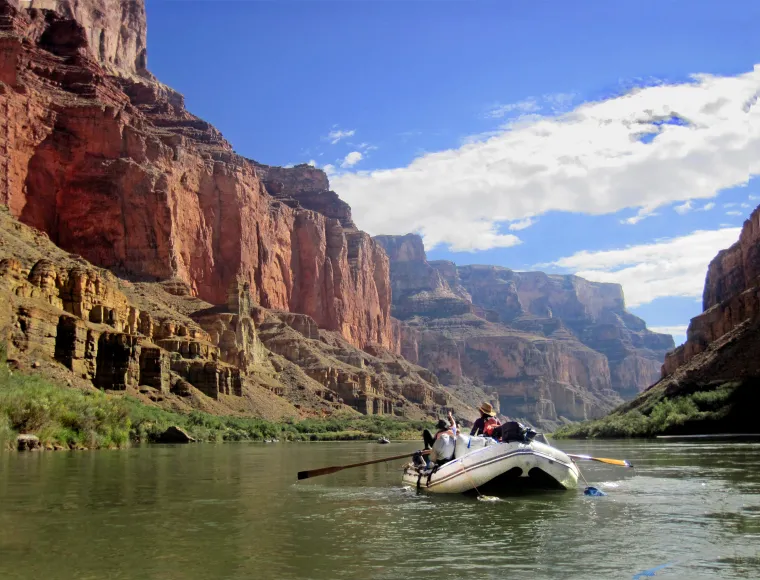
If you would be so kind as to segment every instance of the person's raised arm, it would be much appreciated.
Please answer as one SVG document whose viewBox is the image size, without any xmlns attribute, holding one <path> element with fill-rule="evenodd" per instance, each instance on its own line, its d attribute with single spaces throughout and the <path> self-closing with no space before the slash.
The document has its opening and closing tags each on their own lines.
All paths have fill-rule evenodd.
<svg viewBox="0 0 760 580">
<path fill-rule="evenodd" d="M 456 434 L 457 430 L 457 425 L 455 420 L 450 410 L 448 413 L 448 418 L 451 426 Z"/>
</svg>

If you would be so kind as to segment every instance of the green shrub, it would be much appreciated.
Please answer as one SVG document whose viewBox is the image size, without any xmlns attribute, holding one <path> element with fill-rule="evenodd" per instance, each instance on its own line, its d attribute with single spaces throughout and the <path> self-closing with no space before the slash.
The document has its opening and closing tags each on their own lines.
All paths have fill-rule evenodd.
<svg viewBox="0 0 760 580">
<path fill-rule="evenodd" d="M 147 405 L 132 397 L 77 390 L 52 384 L 41 377 L 8 372 L 5 364 L 0 363 L 0 445 L 8 446 L 13 444 L 18 433 L 31 433 L 40 437 L 42 443 L 67 447 L 107 448 L 124 447 L 131 441 L 152 442 L 171 425 L 182 428 L 198 441 L 258 441 L 268 439 L 295 441 L 329 441 L 375 439 L 381 437 L 418 439 L 423 429 L 432 425 L 421 421 L 410 421 L 394 417 L 347 414 L 324 419 L 288 420 L 277 422 L 245 417 L 217 416 L 199 411 L 182 414 Z"/>
<path fill-rule="evenodd" d="M 732 399 L 736 393 L 740 383 L 725 383 L 708 389 L 685 393 L 679 396 L 670 398 L 654 395 L 648 401 L 644 401 L 638 408 L 623 413 L 614 412 L 602 419 L 564 426 L 552 435 L 558 438 L 612 438 L 651 437 L 662 434 L 679 433 L 692 426 L 714 422 L 724 419 L 732 409 Z"/>
</svg>

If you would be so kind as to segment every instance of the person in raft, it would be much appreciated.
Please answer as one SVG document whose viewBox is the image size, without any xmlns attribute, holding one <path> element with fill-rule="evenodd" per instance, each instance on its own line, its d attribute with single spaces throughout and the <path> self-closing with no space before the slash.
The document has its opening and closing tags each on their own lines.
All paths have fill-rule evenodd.
<svg viewBox="0 0 760 580">
<path fill-rule="evenodd" d="M 451 458 L 453 454 L 457 430 L 457 426 L 455 421 L 450 410 L 448 414 L 449 423 L 444 420 L 439 420 L 436 426 L 437 432 L 433 436 L 427 428 L 423 432 L 423 439 L 425 446 L 425 450 L 431 450 L 429 454 L 423 455 L 422 451 L 416 452 L 413 457 L 413 463 L 418 467 L 430 468 L 432 463 L 439 464 L 444 463 Z M 448 436 L 437 445 L 435 444 L 444 435 Z M 446 456 L 441 456 L 442 452 Z"/>
<path fill-rule="evenodd" d="M 496 413 L 493 409 L 491 404 L 486 402 L 479 409 L 481 416 L 474 423 L 470 435 L 473 436 L 483 435 L 492 437 L 497 435 L 494 430 L 501 425 L 500 421 L 495 417 Z"/>
<path fill-rule="evenodd" d="M 456 423 L 450 410 L 448 414 L 449 423 L 442 419 L 436 424 L 437 433 L 433 436 L 427 428 L 423 432 L 423 438 L 426 450 L 431 449 L 438 438 L 444 434 L 447 434 L 454 438 L 456 437 L 457 429 Z"/>
</svg>

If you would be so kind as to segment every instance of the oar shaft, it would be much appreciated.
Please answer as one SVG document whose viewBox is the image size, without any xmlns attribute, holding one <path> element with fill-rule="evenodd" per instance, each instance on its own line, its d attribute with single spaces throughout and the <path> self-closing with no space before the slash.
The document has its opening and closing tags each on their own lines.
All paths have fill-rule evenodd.
<svg viewBox="0 0 760 580">
<path fill-rule="evenodd" d="M 339 466 L 334 466 L 311 470 L 298 472 L 298 480 L 334 473 L 346 469 L 379 463 L 411 457 L 416 453 L 406 454 L 400 455 L 362 462 Z M 423 456 L 429 454 L 429 450 L 427 450 L 422 452 Z"/>
</svg>

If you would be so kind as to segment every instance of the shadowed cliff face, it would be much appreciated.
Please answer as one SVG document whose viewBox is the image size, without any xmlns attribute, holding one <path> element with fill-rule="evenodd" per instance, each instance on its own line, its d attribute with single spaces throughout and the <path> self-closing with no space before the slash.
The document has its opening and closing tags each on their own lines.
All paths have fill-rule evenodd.
<svg viewBox="0 0 760 580">
<path fill-rule="evenodd" d="M 393 289 L 393 315 L 402 320 L 399 329 L 401 352 L 411 360 L 433 370 L 446 385 L 471 381 L 487 392 L 496 392 L 504 415 L 525 417 L 549 427 L 564 419 L 577 420 L 599 416 L 623 398 L 631 398 L 657 380 L 664 354 L 673 347 L 672 337 L 647 331 L 644 321 L 625 311 L 622 289 L 619 285 L 593 283 L 575 276 L 548 275 L 540 272 L 517 272 L 497 266 L 458 266 L 448 261 L 427 262 L 421 239 L 417 235 L 376 237 L 391 258 L 391 282 Z"/>
<path fill-rule="evenodd" d="M 352 224 L 350 208 L 332 192 L 325 174 L 312 167 L 276 168 L 258 164 L 235 154 L 216 128 L 186 111 L 182 96 L 154 80 L 145 69 L 145 13 L 142 1 L 102 0 L 46 2 L 33 4 L 58 10 L 20 9 L 15 1 L 1 0 L 0 5 L 0 50 L 0 105 L 7 120 L 7 130 L 1 135 L 3 175 L 0 185 L 0 200 L 22 221 L 46 232 L 56 245 L 122 275 L 141 280 L 180 279 L 188 284 L 192 294 L 214 304 L 224 304 L 229 283 L 239 278 L 249 283 L 255 302 L 265 307 L 299 312 L 311 316 L 321 328 L 340 332 L 352 345 L 392 347 L 388 259 L 380 247 Z"/>
<path fill-rule="evenodd" d="M 744 224 L 738 241 L 729 248 L 718 253 L 708 267 L 703 295 L 703 313 L 692 319 L 687 332 L 687 341 L 668 355 L 662 368 L 662 377 L 667 376 L 675 372 L 678 368 L 709 348 L 711 344 L 732 332 L 747 321 L 756 321 L 760 312 L 760 207 L 754 210 L 749 219 Z M 737 338 L 731 340 L 739 345 L 742 339 Z M 730 365 L 738 373 L 740 367 Z"/>
</svg>

